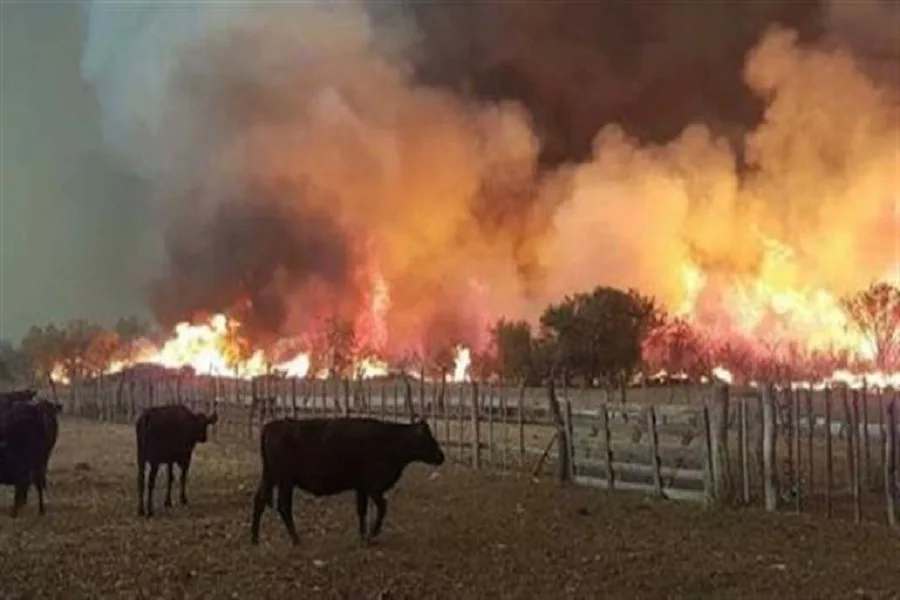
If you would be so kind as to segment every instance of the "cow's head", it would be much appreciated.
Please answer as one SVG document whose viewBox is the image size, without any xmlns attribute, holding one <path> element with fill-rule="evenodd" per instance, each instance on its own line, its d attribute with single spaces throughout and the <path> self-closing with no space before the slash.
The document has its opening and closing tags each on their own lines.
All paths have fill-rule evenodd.
<svg viewBox="0 0 900 600">
<path fill-rule="evenodd" d="M 207 431 L 209 426 L 217 422 L 217 413 L 214 412 L 213 414 L 209 416 L 205 414 L 198 414 L 194 415 L 194 438 L 197 443 L 205 443 L 208 439 Z"/>
<path fill-rule="evenodd" d="M 412 423 L 409 427 L 409 432 L 411 443 L 411 447 L 413 458 L 430 465 L 439 466 L 443 464 L 445 460 L 445 456 L 426 421 L 423 419 Z"/>
</svg>

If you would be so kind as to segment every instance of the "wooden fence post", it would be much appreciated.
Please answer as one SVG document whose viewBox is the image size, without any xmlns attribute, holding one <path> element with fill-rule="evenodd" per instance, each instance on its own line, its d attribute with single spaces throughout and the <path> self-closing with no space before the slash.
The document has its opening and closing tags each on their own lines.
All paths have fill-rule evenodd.
<svg viewBox="0 0 900 600">
<path fill-rule="evenodd" d="M 727 386 L 718 384 L 714 386 L 713 401 L 713 422 L 714 426 L 712 440 L 712 471 L 715 497 L 717 502 L 722 503 L 730 491 L 731 486 L 729 468 L 728 438 L 727 434 L 728 426 L 728 420 L 729 390 Z"/>
<path fill-rule="evenodd" d="M 525 445 L 524 406 L 525 393 L 526 389 L 523 381 L 520 385 L 518 400 L 518 419 L 517 423 L 518 427 L 519 463 L 519 467 L 524 467 L 526 450 Z"/>
<path fill-rule="evenodd" d="M 815 416 L 813 410 L 813 392 L 810 388 L 805 395 L 805 411 L 807 419 L 807 468 L 807 487 L 808 491 L 807 496 L 810 500 L 810 504 L 817 504 L 815 493 L 814 456 Z"/>
<path fill-rule="evenodd" d="M 557 434 L 556 438 L 557 442 L 559 477 L 560 481 L 564 483 L 567 479 L 569 472 L 569 467 L 568 462 L 570 458 L 568 454 L 568 445 L 566 428 L 560 405 L 556 395 L 555 380 L 553 376 L 550 376 L 548 386 L 548 399 L 550 411 L 553 418 Z"/>
<path fill-rule="evenodd" d="M 712 426 L 709 406 L 704 404 L 701 409 L 701 413 L 703 444 L 703 472 L 705 501 L 707 505 L 713 505 L 716 501 L 714 476 L 713 471 L 713 458 L 714 448 L 712 440 Z"/>
<path fill-rule="evenodd" d="M 862 481 L 865 485 L 866 489 L 870 491 L 874 489 L 872 479 L 872 461 L 870 445 L 869 424 L 869 413 L 868 406 L 870 397 L 868 391 L 866 382 L 858 395 L 858 400 L 861 399 L 862 434 L 861 436 L 863 468 L 862 469 Z M 859 411 L 859 401 L 856 401 L 857 407 L 855 410 Z M 859 418 L 859 412 L 857 412 L 857 418 Z"/>
<path fill-rule="evenodd" d="M 825 388 L 824 403 L 826 439 L 826 515 L 829 519 L 832 515 L 833 507 L 832 489 L 833 491 L 833 464 L 832 431 L 832 388 L 829 386 Z"/>
<path fill-rule="evenodd" d="M 484 398 L 484 403 L 487 407 L 488 415 L 488 461 L 492 468 L 495 464 L 495 439 L 494 398 L 494 386 L 489 383 L 486 386 L 486 394 Z"/>
<path fill-rule="evenodd" d="M 893 397 L 884 404 L 885 420 L 885 426 L 883 430 L 884 480 L 887 516 L 888 524 L 892 527 L 896 527 L 896 485 L 895 481 L 896 465 L 896 431 L 895 408 L 895 398 Z"/>
<path fill-rule="evenodd" d="M 479 408 L 478 406 L 479 398 L 479 391 L 477 382 L 472 380 L 472 396 L 471 400 L 472 408 L 472 423 L 473 431 L 472 450 L 473 454 L 472 461 L 473 467 L 478 470 L 481 466 L 480 428 Z M 462 418 L 460 421 L 460 430 L 462 430 Z M 460 443 L 460 451 L 462 451 L 462 443 Z"/>
<path fill-rule="evenodd" d="M 502 431 L 501 463 L 504 470 L 508 469 L 508 425 L 507 398 L 506 387 L 502 385 L 498 385 Z"/>
<path fill-rule="evenodd" d="M 604 442 L 604 447 L 603 454 L 605 458 L 606 475 L 607 483 L 607 488 L 612 492 L 615 488 L 615 473 L 613 465 L 613 453 L 611 435 L 611 430 L 609 422 L 608 404 L 604 403 L 600 407 L 600 415 L 602 419 L 601 423 Z"/>
<path fill-rule="evenodd" d="M 744 397 L 738 398 L 739 406 L 739 416 L 740 454 L 742 481 L 742 500 L 745 505 L 750 504 L 750 484 L 749 461 L 749 435 L 748 400 Z"/>
<path fill-rule="evenodd" d="M 661 463 L 658 445 L 658 436 L 656 414 L 654 406 L 650 405 L 647 410 L 647 422 L 650 445 L 650 456 L 652 471 L 654 490 L 654 495 L 660 498 L 664 496 L 662 483 L 661 470 Z"/>
<path fill-rule="evenodd" d="M 852 410 L 852 415 L 851 419 L 853 432 L 852 443 L 854 448 L 853 455 L 853 465 L 852 472 L 854 508 L 854 521 L 859 524 L 862 519 L 861 499 L 862 465 L 861 446 L 860 423 L 859 396 L 856 390 L 853 390 L 851 406 Z"/>
<path fill-rule="evenodd" d="M 576 474 L 576 468 L 574 440 L 574 428 L 572 412 L 572 406 L 568 397 L 565 402 L 564 419 L 565 428 L 566 448 L 568 471 L 565 478 L 570 481 L 573 480 Z"/>
<path fill-rule="evenodd" d="M 766 384 L 762 392 L 763 415 L 763 440 L 764 494 L 766 510 L 771 512 L 777 510 L 778 497 L 775 464 L 776 457 L 775 455 L 776 433 L 774 389 L 771 384 Z"/>
<path fill-rule="evenodd" d="M 802 469 L 803 465 L 802 454 L 802 440 L 800 422 L 800 390 L 793 390 L 790 396 L 792 417 L 793 434 L 795 465 L 793 469 L 794 475 L 794 490 L 795 510 L 798 514 L 802 512 L 802 498 L 803 494 L 802 477 Z"/>
</svg>

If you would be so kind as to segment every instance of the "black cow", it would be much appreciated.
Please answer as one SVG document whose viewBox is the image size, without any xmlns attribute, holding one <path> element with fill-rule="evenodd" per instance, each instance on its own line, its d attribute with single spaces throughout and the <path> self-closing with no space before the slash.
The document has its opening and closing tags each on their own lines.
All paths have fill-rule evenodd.
<svg viewBox="0 0 900 600">
<path fill-rule="evenodd" d="M 10 392 L 4 392 L 0 393 L 0 412 L 4 411 L 9 408 L 14 404 L 22 402 L 29 402 L 37 396 L 37 391 L 32 388 L 21 389 Z"/>
<path fill-rule="evenodd" d="M 418 461 L 437 466 L 443 464 L 445 456 L 424 419 L 410 424 L 386 422 L 368 418 L 327 418 L 295 419 L 287 418 L 269 422 L 262 428 L 260 446 L 262 476 L 254 498 L 251 528 L 252 543 L 258 544 L 261 517 L 266 505 L 272 506 L 273 488 L 278 487 L 277 510 L 294 544 L 299 543 L 292 512 L 294 486 L 319 497 L 353 490 L 355 494 L 360 536 L 365 543 L 379 535 L 387 509 L 387 503 L 384 496 L 397 482 L 408 464 Z M 378 512 L 370 530 L 366 530 L 369 498 Z"/>
<path fill-rule="evenodd" d="M 186 489 L 186 481 L 195 444 L 207 442 L 207 427 L 217 421 L 217 414 L 207 415 L 193 412 L 183 405 L 168 405 L 148 408 L 143 411 L 136 422 L 137 459 L 138 473 L 138 515 L 143 516 L 145 512 L 144 498 L 145 466 L 149 464 L 149 479 L 147 483 L 146 517 L 153 516 L 153 493 L 158 469 L 161 464 L 166 464 L 168 468 L 168 477 L 164 507 L 172 507 L 171 497 L 173 478 L 173 465 L 177 464 L 180 469 L 180 503 L 187 506 Z"/>
<path fill-rule="evenodd" d="M 8 406 L 0 417 L 0 484 L 15 486 L 14 501 L 11 514 L 14 518 L 21 507 L 26 504 L 28 489 L 33 484 L 37 488 L 39 505 L 39 514 L 45 514 L 44 492 L 46 487 L 46 475 L 49 459 L 58 436 L 58 425 L 56 414 L 60 406 L 46 401 L 32 402 L 14 402 Z"/>
</svg>

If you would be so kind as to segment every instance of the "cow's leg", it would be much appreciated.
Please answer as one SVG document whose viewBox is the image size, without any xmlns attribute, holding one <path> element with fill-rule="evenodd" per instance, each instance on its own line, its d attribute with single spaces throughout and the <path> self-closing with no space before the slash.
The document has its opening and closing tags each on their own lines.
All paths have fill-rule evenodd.
<svg viewBox="0 0 900 600">
<path fill-rule="evenodd" d="M 150 467 L 148 476 L 147 487 L 146 514 L 149 518 L 153 516 L 153 495 L 157 474 L 158 474 L 159 464 L 155 461 L 150 463 Z"/>
<path fill-rule="evenodd" d="M 39 515 L 45 515 L 45 503 L 44 494 L 45 478 L 43 471 L 39 471 L 35 477 L 35 487 L 37 488 L 38 500 L 38 509 Z"/>
<path fill-rule="evenodd" d="M 380 533 L 387 510 L 387 503 L 382 492 L 373 492 L 371 496 L 376 509 L 376 517 L 371 528 L 369 536 L 370 540 L 374 539 Z"/>
<path fill-rule="evenodd" d="M 273 503 L 273 495 L 272 491 L 274 486 L 273 482 L 264 473 L 259 484 L 254 497 L 251 524 L 251 540 L 253 544 L 258 544 L 259 538 L 259 532 L 261 517 L 267 505 L 271 506 Z"/>
<path fill-rule="evenodd" d="M 293 518 L 292 510 L 293 490 L 293 486 L 290 485 L 278 484 L 278 494 L 277 509 L 287 531 L 294 545 L 298 545 L 300 541 L 296 529 Z"/>
<path fill-rule="evenodd" d="M 16 484 L 14 492 L 14 499 L 12 508 L 10 514 L 11 518 L 16 518 L 19 510 L 26 502 L 28 488 L 30 484 L 27 480 L 25 482 Z"/>
<path fill-rule="evenodd" d="M 167 486 L 165 499 L 164 503 L 164 507 L 168 508 L 172 507 L 171 495 L 172 491 L 172 487 L 174 474 L 173 475 L 174 466 L 172 462 L 167 463 Z"/>
<path fill-rule="evenodd" d="M 190 457 L 179 465 L 180 469 L 180 502 L 182 506 L 187 506 L 188 502 L 186 495 L 186 485 L 190 464 Z"/>
<path fill-rule="evenodd" d="M 356 510 L 358 518 L 359 532 L 360 538 L 364 541 L 366 541 L 368 536 L 367 525 L 368 496 L 365 491 L 361 489 L 355 490 Z"/>
<path fill-rule="evenodd" d="M 140 461 L 138 465 L 137 482 L 137 489 L 138 505 L 137 512 L 139 516 L 144 516 L 145 512 L 144 501 L 145 473 L 145 465 Z"/>
</svg>

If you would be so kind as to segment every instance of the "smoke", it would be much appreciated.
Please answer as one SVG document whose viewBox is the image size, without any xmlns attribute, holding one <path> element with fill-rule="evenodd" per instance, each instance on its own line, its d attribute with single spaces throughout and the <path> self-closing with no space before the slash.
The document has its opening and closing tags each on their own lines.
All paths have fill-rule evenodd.
<svg viewBox="0 0 900 600">
<path fill-rule="evenodd" d="M 205 312 L 242 309 L 248 328 L 258 339 L 309 333 L 316 323 L 335 316 L 353 319 L 363 312 L 373 281 L 383 278 L 390 291 L 388 329 L 395 347 L 416 341 L 427 328 L 453 329 L 472 344 L 472 325 L 484 310 L 500 311 L 501 305 L 479 306 L 475 281 L 492 280 L 494 303 L 519 298 L 515 251 L 523 243 L 502 229 L 486 230 L 474 216 L 476 200 L 484 190 L 531 186 L 537 145 L 526 115 L 517 105 L 469 103 L 450 93 L 415 85 L 396 53 L 403 40 L 387 44 L 375 36 L 366 13 L 353 4 L 332 8 L 314 6 L 216 9 L 196 6 L 189 15 L 154 9 L 140 16 L 147 25 L 117 54 L 117 62 L 104 65 L 89 39 L 84 72 L 97 84 L 108 118 L 108 139 L 137 170 L 156 181 L 160 204 L 169 218 L 166 267 L 151 293 L 154 312 L 166 324 Z M 104 40 L 102 21 L 90 32 Z M 147 79 L 136 80 L 133 73 L 146 67 Z M 120 25 L 123 38 L 131 28 Z"/>
<path fill-rule="evenodd" d="M 880 68 L 873 67 L 866 49 L 847 41 L 850 18 L 831 4 L 771 2 L 702 5 L 478 3 L 239 5 L 105 9 L 93 4 L 82 70 L 99 92 L 107 141 L 131 168 L 152 181 L 166 223 L 166 266 L 153 287 L 152 306 L 159 319 L 168 324 L 204 312 L 238 310 L 261 345 L 280 336 L 309 334 L 322 319 L 338 315 L 365 323 L 375 283 L 384 280 L 389 291 L 386 344 L 396 351 L 438 336 L 477 345 L 486 320 L 498 315 L 534 317 L 547 302 L 601 283 L 641 288 L 675 306 L 686 294 L 681 268 L 686 261 L 736 277 L 760 271 L 766 237 L 788 244 L 799 252 L 791 283 L 842 290 L 886 273 L 895 259 L 896 222 L 887 219 L 897 198 L 897 98 L 884 74 L 884 50 L 894 47 L 888 31 L 877 45 Z M 771 29 L 774 20 L 793 27 Z"/>
</svg>

